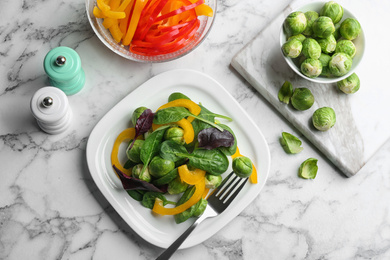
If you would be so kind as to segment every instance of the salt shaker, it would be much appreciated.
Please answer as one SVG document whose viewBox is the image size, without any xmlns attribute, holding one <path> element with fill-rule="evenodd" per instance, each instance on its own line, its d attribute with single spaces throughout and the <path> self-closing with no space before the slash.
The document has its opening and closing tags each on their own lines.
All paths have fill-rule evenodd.
<svg viewBox="0 0 390 260">
<path fill-rule="evenodd" d="M 42 130 L 49 134 L 59 134 L 64 132 L 71 124 L 72 118 L 72 114 L 67 97 L 63 91 L 56 87 L 48 86 L 40 89 L 34 94 L 31 100 L 30 105 L 31 110 L 33 115 L 36 119 L 38 124 Z"/>
<path fill-rule="evenodd" d="M 68 47 L 62 46 L 61 47 L 57 47 L 48 52 L 44 60 L 44 69 L 49 78 L 51 85 L 60 89 L 67 95 L 71 95 L 75 94 L 80 91 L 83 87 L 85 83 L 85 75 L 84 71 L 81 66 L 81 60 L 77 52 Z"/>
</svg>

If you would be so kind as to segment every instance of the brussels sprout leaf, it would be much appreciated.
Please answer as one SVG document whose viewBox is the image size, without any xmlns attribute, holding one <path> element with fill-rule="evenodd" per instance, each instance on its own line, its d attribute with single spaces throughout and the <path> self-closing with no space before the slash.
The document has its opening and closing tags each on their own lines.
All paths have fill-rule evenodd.
<svg viewBox="0 0 390 260">
<path fill-rule="evenodd" d="M 314 158 L 310 158 L 306 160 L 305 160 L 300 166 L 298 173 L 299 177 L 306 179 L 314 179 L 316 176 L 318 169 L 317 162 L 318 160 Z"/>
<path fill-rule="evenodd" d="M 278 97 L 279 101 L 280 101 L 286 104 L 289 104 L 290 99 L 293 93 L 293 88 L 292 84 L 288 81 L 285 81 L 281 88 L 280 89 L 278 93 Z"/>
<path fill-rule="evenodd" d="M 300 152 L 304 149 L 301 147 L 300 147 L 302 143 L 300 139 L 289 133 L 283 131 L 282 136 L 280 139 L 280 142 L 282 146 L 286 153 L 293 154 L 295 154 Z"/>
</svg>

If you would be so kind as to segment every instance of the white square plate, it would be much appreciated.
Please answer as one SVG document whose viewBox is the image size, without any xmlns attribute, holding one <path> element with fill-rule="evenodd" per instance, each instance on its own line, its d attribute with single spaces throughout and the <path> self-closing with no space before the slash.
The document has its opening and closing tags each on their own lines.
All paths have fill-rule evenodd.
<svg viewBox="0 0 390 260">
<path fill-rule="evenodd" d="M 232 118 L 234 122 L 225 122 L 234 132 L 238 141 L 238 146 L 242 154 L 251 158 L 258 171 L 258 184 L 248 183 L 229 207 L 219 216 L 206 220 L 194 230 L 180 248 L 187 248 L 201 243 L 213 235 L 227 224 L 255 199 L 265 184 L 270 168 L 270 154 L 268 146 L 263 135 L 257 126 L 237 102 L 220 84 L 210 77 L 202 73 L 190 70 L 172 70 L 153 77 L 128 95 L 105 115 L 94 128 L 90 135 L 87 146 L 87 161 L 90 172 L 97 186 L 109 202 L 134 231 L 150 243 L 165 249 L 174 241 L 194 222 L 193 218 L 181 224 L 176 224 L 172 216 L 162 216 L 154 214 L 151 210 L 142 206 L 139 202 L 132 199 L 122 187 L 120 182 L 111 166 L 110 155 L 115 140 L 120 132 L 131 126 L 130 120 L 133 110 L 140 106 L 146 106 L 154 111 L 160 106 L 166 103 L 169 95 L 174 92 L 180 92 L 188 96 L 195 102 L 203 105 L 214 113 L 226 115 Z M 222 118 L 221 123 L 225 123 Z"/>
</svg>

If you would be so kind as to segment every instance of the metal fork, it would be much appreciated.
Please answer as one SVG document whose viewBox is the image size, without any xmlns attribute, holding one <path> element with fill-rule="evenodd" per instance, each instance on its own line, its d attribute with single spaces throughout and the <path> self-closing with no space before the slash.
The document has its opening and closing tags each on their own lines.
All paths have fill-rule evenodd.
<svg viewBox="0 0 390 260">
<path fill-rule="evenodd" d="M 212 192 L 207 198 L 208 204 L 204 212 L 185 232 L 164 251 L 156 260 L 165 260 L 169 259 L 195 228 L 205 219 L 214 217 L 222 213 L 230 204 L 238 194 L 247 182 L 248 178 L 241 178 L 235 175 L 231 181 L 230 180 L 234 173 L 235 172 L 231 172 L 224 180 L 219 187 Z"/>
</svg>

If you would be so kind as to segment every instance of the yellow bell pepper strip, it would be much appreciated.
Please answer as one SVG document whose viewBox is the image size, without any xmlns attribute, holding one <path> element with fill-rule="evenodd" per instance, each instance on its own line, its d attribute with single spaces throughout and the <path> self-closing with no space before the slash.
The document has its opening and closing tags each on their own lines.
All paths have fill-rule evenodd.
<svg viewBox="0 0 390 260">
<path fill-rule="evenodd" d="M 97 5 L 99 9 L 103 12 L 110 11 L 111 8 L 110 7 L 104 0 L 97 0 Z"/>
<path fill-rule="evenodd" d="M 254 184 L 258 183 L 257 172 L 257 170 L 253 163 L 252 162 L 253 169 L 251 175 L 249 177 L 250 182 L 253 184 Z M 233 159 L 237 157 L 243 156 L 240 152 L 238 146 L 235 153 L 236 154 L 234 154 L 230 157 Z"/>
<path fill-rule="evenodd" d="M 106 17 L 100 9 L 96 6 L 95 6 L 93 10 L 93 13 L 96 18 L 106 18 Z"/>
<path fill-rule="evenodd" d="M 196 189 L 194 193 L 190 198 L 189 200 L 182 204 L 174 208 L 164 208 L 163 203 L 160 199 L 156 198 L 154 206 L 152 210 L 154 212 L 161 215 L 175 215 L 185 211 L 186 210 L 197 203 L 202 197 L 204 193 L 205 189 L 205 177 L 201 180 L 195 185 Z"/>
<path fill-rule="evenodd" d="M 123 34 L 119 27 L 119 26 L 118 22 L 117 22 L 113 24 L 109 29 L 110 32 L 115 41 L 119 43 L 121 40 L 123 36 Z M 107 17 L 106 19 L 108 19 Z"/>
<path fill-rule="evenodd" d="M 123 142 L 134 138 L 135 136 L 135 128 L 128 128 L 124 130 L 118 135 L 118 136 L 115 141 L 113 147 L 111 154 L 111 164 L 114 165 L 121 171 L 125 174 L 129 176 L 131 175 L 131 169 L 127 169 L 123 168 L 123 167 L 119 161 L 118 156 L 119 148 L 122 143 Z"/>
<path fill-rule="evenodd" d="M 127 6 L 124 11 L 126 13 L 126 17 L 124 19 L 120 19 L 119 22 L 119 26 L 124 36 L 125 35 L 126 35 L 130 19 L 131 15 L 134 5 L 134 0 L 131 0 L 131 1 Z M 119 9 L 122 7 L 120 6 L 118 9 Z"/>
<path fill-rule="evenodd" d="M 190 100 L 186 99 L 177 99 L 172 101 L 171 101 L 161 106 L 156 110 L 158 110 L 170 107 L 184 107 L 188 109 L 192 114 L 198 116 L 201 111 L 201 107 L 194 102 Z M 192 122 L 195 118 L 193 117 L 188 117 L 189 122 Z"/>
<path fill-rule="evenodd" d="M 187 144 L 191 143 L 194 139 L 195 135 L 193 127 L 191 123 L 186 119 L 184 118 L 176 122 L 169 123 L 169 125 L 177 125 L 183 129 L 184 131 L 183 137 L 185 141 Z M 162 125 L 153 124 L 152 127 L 153 131 L 162 126 Z"/>
<path fill-rule="evenodd" d="M 207 196 L 210 190 L 209 188 L 205 188 L 204 193 L 203 192 L 202 198 L 207 199 L 205 198 L 209 196 Z"/>
<path fill-rule="evenodd" d="M 210 17 L 214 16 L 213 15 L 213 11 L 211 7 L 205 4 L 202 4 L 196 7 L 195 8 L 196 13 L 198 16 L 202 16 L 202 15 Z M 197 0 L 188 0 L 192 3 L 198 2 L 197 1 Z"/>
<path fill-rule="evenodd" d="M 125 18 L 125 13 L 123 12 L 112 11 L 110 5 L 108 5 L 105 1 L 101 0 L 97 0 L 97 5 L 98 7 L 105 16 L 109 18 L 117 19 L 121 19 Z"/>
<path fill-rule="evenodd" d="M 117 19 L 109 18 L 108 17 L 104 19 L 102 23 L 103 26 L 107 29 L 108 29 L 114 25 L 116 22 L 117 24 Z"/>
<path fill-rule="evenodd" d="M 185 164 L 178 167 L 178 170 L 180 178 L 182 181 L 191 185 L 194 185 L 199 182 L 203 179 L 205 178 L 206 171 L 200 169 L 196 169 L 191 171 L 189 170 L 187 165 Z"/>
<path fill-rule="evenodd" d="M 130 21 L 126 34 L 122 41 L 122 44 L 125 45 L 129 45 L 131 42 L 133 38 L 135 32 L 137 28 L 138 23 L 140 19 L 141 13 L 144 7 L 148 1 L 146 0 L 135 0 L 135 4 L 134 8 Z"/>
<path fill-rule="evenodd" d="M 130 6 L 132 5 L 134 0 L 124 0 L 117 9 L 116 11 L 117 11 L 121 12 L 126 10 L 126 7 L 127 9 L 130 4 Z"/>
</svg>

